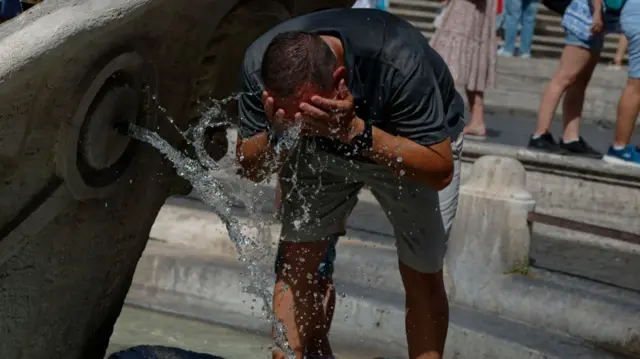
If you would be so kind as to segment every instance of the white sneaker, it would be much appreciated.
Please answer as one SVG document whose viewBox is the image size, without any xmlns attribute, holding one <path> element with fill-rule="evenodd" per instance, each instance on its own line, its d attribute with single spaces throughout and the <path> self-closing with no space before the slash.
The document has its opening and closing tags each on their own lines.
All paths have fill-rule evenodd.
<svg viewBox="0 0 640 359">
<path fill-rule="evenodd" d="M 513 57 L 513 53 L 508 52 L 503 49 L 505 48 L 501 48 L 497 51 L 497 55 L 499 56 L 506 57 Z"/>
</svg>

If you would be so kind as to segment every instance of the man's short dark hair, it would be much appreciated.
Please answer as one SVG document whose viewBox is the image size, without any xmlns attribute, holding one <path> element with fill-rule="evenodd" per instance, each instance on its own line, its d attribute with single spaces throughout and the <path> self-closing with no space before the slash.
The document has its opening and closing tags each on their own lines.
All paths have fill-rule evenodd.
<svg viewBox="0 0 640 359">
<path fill-rule="evenodd" d="M 318 35 L 305 32 L 286 32 L 278 35 L 271 41 L 266 50 L 261 65 L 261 74 L 265 87 L 271 91 L 277 96 L 284 97 L 299 95 L 300 86 L 307 84 L 314 84 L 324 89 L 329 88 L 333 82 L 333 72 L 336 68 L 337 62 L 335 55 L 327 43 Z"/>
</svg>

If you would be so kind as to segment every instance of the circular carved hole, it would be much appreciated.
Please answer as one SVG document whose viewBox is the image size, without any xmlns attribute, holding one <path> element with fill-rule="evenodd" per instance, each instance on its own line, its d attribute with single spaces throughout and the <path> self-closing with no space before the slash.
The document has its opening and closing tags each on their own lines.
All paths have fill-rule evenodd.
<svg viewBox="0 0 640 359">
<path fill-rule="evenodd" d="M 108 78 L 93 100 L 81 128 L 80 137 L 77 146 L 77 152 L 76 165 L 83 180 L 88 187 L 98 188 L 106 186 L 117 180 L 130 164 L 135 154 L 137 143 L 117 133 L 114 125 L 125 122 L 140 124 L 144 110 L 144 97 L 141 89 L 135 87 L 134 79 L 124 72 L 120 71 Z"/>
</svg>

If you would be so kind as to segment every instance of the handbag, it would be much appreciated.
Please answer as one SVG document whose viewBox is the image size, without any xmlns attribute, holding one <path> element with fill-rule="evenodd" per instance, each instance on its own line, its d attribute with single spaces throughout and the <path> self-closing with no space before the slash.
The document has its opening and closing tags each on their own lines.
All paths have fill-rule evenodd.
<svg viewBox="0 0 640 359">
<path fill-rule="evenodd" d="M 571 0 L 542 0 L 542 3 L 551 11 L 555 13 L 563 16 L 567 8 L 571 2 Z"/>
</svg>

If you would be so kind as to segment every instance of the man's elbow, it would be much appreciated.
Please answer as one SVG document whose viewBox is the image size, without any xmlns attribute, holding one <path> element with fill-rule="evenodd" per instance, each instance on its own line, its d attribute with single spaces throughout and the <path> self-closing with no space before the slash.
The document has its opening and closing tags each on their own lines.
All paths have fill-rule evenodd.
<svg viewBox="0 0 640 359">
<path fill-rule="evenodd" d="M 447 187 L 452 182 L 454 175 L 454 167 L 452 164 L 449 169 L 445 172 L 443 173 L 443 177 L 439 185 L 437 190 L 441 190 Z"/>
<path fill-rule="evenodd" d="M 451 183 L 454 176 L 454 166 L 452 161 L 443 161 L 438 167 L 431 171 L 425 173 L 417 179 L 420 182 L 434 190 L 439 191 L 444 189 Z"/>
<path fill-rule="evenodd" d="M 448 162 L 443 164 L 441 169 L 438 171 L 436 177 L 435 175 L 436 180 L 434 184 L 436 188 L 433 188 L 439 191 L 447 187 L 451 183 L 454 176 L 454 167 L 453 162 Z"/>
</svg>

